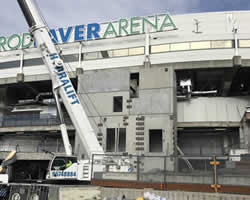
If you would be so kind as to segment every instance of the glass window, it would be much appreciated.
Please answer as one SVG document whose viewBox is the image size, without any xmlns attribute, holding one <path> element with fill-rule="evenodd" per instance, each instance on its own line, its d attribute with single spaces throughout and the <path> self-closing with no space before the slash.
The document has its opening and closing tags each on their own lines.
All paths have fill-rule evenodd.
<svg viewBox="0 0 250 200">
<path fill-rule="evenodd" d="M 84 60 L 92 60 L 100 58 L 99 57 L 99 56 L 98 52 L 90 52 L 88 53 L 84 53 Z"/>
<path fill-rule="evenodd" d="M 221 41 L 211 41 L 211 48 L 232 48 L 232 40 L 223 40 Z"/>
<path fill-rule="evenodd" d="M 119 57 L 124 56 L 128 56 L 128 49 L 119 49 L 117 50 L 113 50 L 113 57 Z"/>
<path fill-rule="evenodd" d="M 113 57 L 113 50 L 109 50 L 107 51 L 109 56 L 109 57 Z"/>
<path fill-rule="evenodd" d="M 65 160 L 62 158 L 60 159 L 56 158 L 53 162 L 52 166 L 52 170 L 60 170 L 65 164 Z"/>
<path fill-rule="evenodd" d="M 132 55 L 143 55 L 144 53 L 144 47 L 138 47 L 134 48 L 129 48 L 129 53 L 130 57 Z"/>
<path fill-rule="evenodd" d="M 174 51 L 189 50 L 190 48 L 190 43 L 177 43 L 173 44 L 170 44 L 170 50 L 173 51 Z"/>
<path fill-rule="evenodd" d="M 154 53 L 167 52 L 170 50 L 169 45 L 170 44 L 165 44 L 163 45 L 152 45 L 151 48 L 151 53 Z"/>
<path fill-rule="evenodd" d="M 43 65 L 44 63 L 42 59 L 43 58 L 35 58 L 33 59 L 28 59 L 23 61 L 23 65 L 26 66 L 32 66 L 39 65 Z"/>
<path fill-rule="evenodd" d="M 211 42 L 209 41 L 203 41 L 199 42 L 191 42 L 190 45 L 191 49 L 207 49 L 211 48 Z"/>
<path fill-rule="evenodd" d="M 72 54 L 70 55 L 62 55 L 62 60 L 63 58 L 64 62 L 74 62 L 79 61 L 79 55 L 77 54 Z"/>
<path fill-rule="evenodd" d="M 20 66 L 20 61 L 9 61 L 11 62 L 6 62 L 0 63 L 0 67 L 1 69 L 10 68 L 15 68 Z"/>
<path fill-rule="evenodd" d="M 239 40 L 239 47 L 244 47 L 242 48 L 246 47 L 244 48 L 249 47 L 250 47 L 250 40 Z"/>
<path fill-rule="evenodd" d="M 76 163 L 77 162 L 77 158 L 75 157 L 56 157 L 53 162 L 52 165 L 52 170 L 64 170 L 66 168 L 66 164 L 70 162 L 69 161 L 72 163 Z"/>
<path fill-rule="evenodd" d="M 104 51 L 99 52 L 101 53 L 101 57 L 104 58 L 108 58 L 112 57 L 112 53 L 111 55 L 112 51 L 106 51 L 108 50 Z"/>
</svg>

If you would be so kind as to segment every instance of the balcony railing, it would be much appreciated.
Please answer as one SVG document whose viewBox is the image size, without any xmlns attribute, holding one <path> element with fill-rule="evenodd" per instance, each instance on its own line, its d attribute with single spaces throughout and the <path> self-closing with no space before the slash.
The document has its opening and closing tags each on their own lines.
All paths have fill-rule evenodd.
<svg viewBox="0 0 250 200">
<path fill-rule="evenodd" d="M 14 127 L 33 126 L 48 126 L 59 125 L 60 123 L 60 122 L 59 118 L 49 115 L 35 116 L 35 117 L 31 115 L 32 116 L 27 116 L 23 117 L 21 116 L 16 115 L 12 116 L 6 116 L 2 118 L 0 118 L 0 127 Z M 66 117 L 65 119 L 65 123 L 68 125 L 72 125 L 72 122 L 69 117 Z"/>
</svg>

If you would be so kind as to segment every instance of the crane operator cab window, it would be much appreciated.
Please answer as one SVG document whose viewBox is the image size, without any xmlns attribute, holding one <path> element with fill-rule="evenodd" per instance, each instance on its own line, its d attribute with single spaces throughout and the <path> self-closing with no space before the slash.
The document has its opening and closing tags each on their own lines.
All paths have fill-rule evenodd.
<svg viewBox="0 0 250 200">
<path fill-rule="evenodd" d="M 73 163 L 77 163 L 77 158 L 75 157 L 56 157 L 53 161 L 51 169 L 54 170 L 64 170 L 71 166 Z"/>
</svg>

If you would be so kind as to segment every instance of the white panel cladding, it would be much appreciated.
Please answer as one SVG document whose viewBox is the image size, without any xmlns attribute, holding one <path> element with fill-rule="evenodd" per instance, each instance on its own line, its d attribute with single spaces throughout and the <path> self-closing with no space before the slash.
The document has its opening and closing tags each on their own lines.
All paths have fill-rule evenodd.
<svg viewBox="0 0 250 200">
<path fill-rule="evenodd" d="M 180 63 L 188 62 L 201 61 L 220 60 L 231 60 L 234 55 L 234 50 L 232 49 L 218 49 L 214 50 L 208 49 L 210 50 L 201 50 L 185 51 L 171 52 L 165 53 L 153 54 L 150 56 L 152 65 L 153 64 L 171 63 L 175 63 L 182 62 Z M 250 54 L 250 50 L 246 50 L 249 52 Z"/>
<path fill-rule="evenodd" d="M 249 96 L 245 97 L 203 97 L 193 98 L 188 101 L 180 102 L 177 103 L 177 121 L 180 122 L 217 122 L 215 121 L 222 122 L 240 122 L 244 114 L 246 106 L 250 105 L 250 97 Z"/>
<path fill-rule="evenodd" d="M 93 70 L 100 69 L 115 68 L 125 67 L 134 66 L 141 66 L 143 65 L 145 60 L 145 56 L 143 55 L 139 55 L 141 56 L 135 56 L 111 58 L 95 60 L 83 61 L 83 69 L 86 70 Z"/>
</svg>

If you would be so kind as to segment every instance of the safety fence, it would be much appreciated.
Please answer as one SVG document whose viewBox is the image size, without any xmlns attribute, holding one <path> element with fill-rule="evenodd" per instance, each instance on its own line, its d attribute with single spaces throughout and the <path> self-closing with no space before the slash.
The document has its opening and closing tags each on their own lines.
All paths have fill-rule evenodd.
<svg viewBox="0 0 250 200">
<path fill-rule="evenodd" d="M 105 155 L 101 160 L 99 155 L 93 155 L 93 161 L 100 159 L 105 167 L 105 171 L 102 175 L 93 173 L 92 175 L 92 179 L 113 180 L 136 181 L 148 183 L 186 183 L 205 184 L 213 186 L 213 184 L 216 190 L 220 185 L 218 184 L 238 184 L 250 186 L 250 155 L 248 154 L 238 156 L 175 156 L 156 156 L 134 155 Z M 245 179 L 245 183 L 236 182 L 241 178 Z"/>
</svg>

